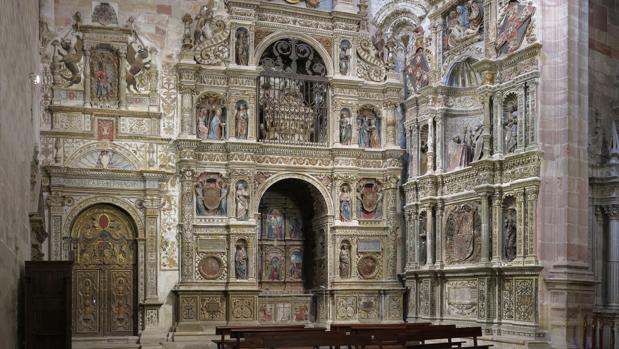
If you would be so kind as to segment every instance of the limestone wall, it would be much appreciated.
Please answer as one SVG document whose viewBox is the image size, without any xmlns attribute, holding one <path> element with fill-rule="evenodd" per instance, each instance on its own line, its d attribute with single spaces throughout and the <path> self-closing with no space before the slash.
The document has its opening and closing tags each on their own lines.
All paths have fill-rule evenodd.
<svg viewBox="0 0 619 349">
<path fill-rule="evenodd" d="M 30 81 L 29 74 L 37 72 L 38 60 L 38 5 L 36 1 L 0 0 L 0 9 L 0 63 L 0 195 L 2 202 L 0 209 L 0 217 L 3 223 L 0 228 L 0 285 L 0 348 L 16 348 L 18 339 L 18 300 L 18 289 L 21 289 L 20 279 L 24 269 L 24 261 L 30 258 L 30 231 L 29 214 L 32 210 L 30 177 L 33 154 L 35 134 L 31 109 L 35 88 Z"/>
</svg>

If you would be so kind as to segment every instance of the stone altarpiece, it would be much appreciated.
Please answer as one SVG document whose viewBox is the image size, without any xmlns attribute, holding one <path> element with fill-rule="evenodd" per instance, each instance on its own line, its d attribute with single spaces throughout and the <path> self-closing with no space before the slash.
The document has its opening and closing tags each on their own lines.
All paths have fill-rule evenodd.
<svg viewBox="0 0 619 349">
<path fill-rule="evenodd" d="M 410 94 L 405 102 L 406 114 L 405 128 L 409 154 L 408 181 L 404 184 L 407 237 L 406 284 L 410 291 L 408 302 L 408 321 L 431 320 L 471 323 L 482 326 L 488 335 L 518 335 L 534 341 L 544 336 L 539 324 L 538 309 L 539 277 L 541 269 L 537 256 L 537 200 L 540 182 L 541 153 L 537 144 L 537 88 L 540 72 L 540 46 L 535 37 L 535 7 L 528 1 L 437 1 L 422 27 L 414 31 L 415 45 L 406 70 Z"/>
</svg>

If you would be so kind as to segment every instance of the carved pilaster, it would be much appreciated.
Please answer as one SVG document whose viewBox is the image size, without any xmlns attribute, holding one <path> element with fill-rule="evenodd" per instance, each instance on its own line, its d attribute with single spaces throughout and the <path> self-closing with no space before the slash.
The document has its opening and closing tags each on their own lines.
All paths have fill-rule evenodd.
<svg viewBox="0 0 619 349">
<path fill-rule="evenodd" d="M 490 220 L 489 199 L 489 192 L 480 192 L 481 202 L 481 259 L 481 263 L 485 263 L 489 262 L 490 258 L 490 241 L 489 224 Z"/>
<path fill-rule="evenodd" d="M 444 143 L 444 125 L 445 111 L 440 109 L 436 116 L 436 135 L 435 139 L 436 147 L 436 169 L 438 173 L 442 172 L 444 168 L 444 163 L 443 159 L 444 151 L 443 147 Z"/>
<path fill-rule="evenodd" d="M 144 203 L 145 213 L 146 265 L 146 300 L 158 300 L 157 281 L 158 270 L 157 265 L 157 257 L 158 253 L 157 242 L 159 234 L 158 229 L 160 201 L 159 195 L 152 193 L 145 198 Z"/>
<path fill-rule="evenodd" d="M 433 173 L 435 166 L 434 158 L 435 152 L 435 148 L 434 125 L 434 119 L 430 118 L 428 121 L 428 134 L 427 143 L 428 147 L 427 160 L 427 173 Z"/>
<path fill-rule="evenodd" d="M 420 149 L 419 142 L 419 125 L 416 123 L 414 123 L 410 131 L 410 143 L 412 148 L 410 153 L 409 153 L 411 157 L 409 161 L 409 177 L 419 177 L 419 157 L 420 159 L 419 150 Z"/>
<path fill-rule="evenodd" d="M 492 260 L 493 264 L 497 264 L 501 262 L 503 249 L 502 246 L 502 193 L 498 191 L 494 193 L 492 205 L 493 213 L 493 228 L 492 235 L 493 233 Z"/>
<path fill-rule="evenodd" d="M 445 211 L 443 202 L 439 202 L 437 207 L 436 222 L 436 242 L 437 240 L 436 249 L 436 262 L 440 268 L 444 265 L 444 252 L 446 249 L 445 243 L 446 239 L 444 235 L 444 231 L 442 221 L 443 223 L 444 211 Z"/>
<path fill-rule="evenodd" d="M 119 88 L 119 108 L 123 109 L 127 109 L 127 93 L 126 70 L 127 63 L 126 54 L 127 54 L 126 50 L 120 50 L 119 54 L 120 54 L 119 78 L 120 87 Z"/>
<path fill-rule="evenodd" d="M 84 66 L 83 70 L 84 78 L 84 93 L 83 106 L 90 106 L 91 101 L 90 68 L 90 57 L 91 51 L 87 49 L 88 50 L 84 50 Z"/>
<path fill-rule="evenodd" d="M 495 154 L 499 156 L 503 154 L 504 149 L 503 112 L 503 93 L 499 91 L 494 94 L 494 130 L 493 134 L 495 135 L 494 148 L 495 146 Z"/>
<path fill-rule="evenodd" d="M 181 99 L 181 135 L 186 136 L 195 135 L 195 123 L 193 119 L 193 89 L 189 87 L 182 86 L 180 87 Z"/>
<path fill-rule="evenodd" d="M 52 193 L 47 200 L 47 204 L 49 208 L 51 237 L 49 243 L 49 250 L 50 260 L 62 260 L 62 240 L 63 242 L 62 234 L 63 216 L 64 212 L 63 207 L 64 198 L 58 193 Z"/>
<path fill-rule="evenodd" d="M 538 188 L 536 187 L 526 188 L 527 221 L 527 237 L 526 262 L 533 264 L 537 263 L 537 222 L 536 224 L 537 213 L 536 215 L 537 210 Z"/>
<path fill-rule="evenodd" d="M 525 208 L 525 195 L 524 190 L 519 190 L 516 194 L 517 225 L 516 233 L 517 249 L 516 258 L 520 260 L 524 259 L 525 251 L 525 241 L 526 239 L 524 235 L 526 234 Z"/>
<path fill-rule="evenodd" d="M 518 93 L 518 117 L 517 138 L 517 142 L 516 151 L 523 151 L 525 144 L 525 134 L 528 127 L 528 122 L 526 112 L 525 99 L 526 91 L 525 86 L 526 85 L 522 84 Z"/>
<path fill-rule="evenodd" d="M 190 281 L 193 279 L 194 263 L 194 247 L 192 222 L 194 213 L 193 196 L 193 184 L 194 170 L 186 168 L 182 170 L 181 179 L 181 193 L 182 207 L 181 214 L 182 214 L 181 225 L 181 281 Z"/>
<path fill-rule="evenodd" d="M 418 218 L 418 212 L 415 206 L 411 208 L 407 208 L 405 217 L 406 221 L 407 245 L 407 264 L 406 269 L 408 270 L 415 269 L 419 266 L 416 262 L 416 242 Z"/>
<path fill-rule="evenodd" d="M 433 210 L 434 212 L 434 205 L 427 205 L 426 208 L 426 229 L 427 235 L 426 239 L 427 243 L 427 260 L 426 265 L 430 267 L 434 264 L 434 255 L 435 247 L 434 249 L 435 239 L 435 228 Z"/>
<path fill-rule="evenodd" d="M 613 204 L 602 207 L 609 221 L 608 242 L 608 256 L 606 268 L 607 268 L 607 288 L 606 293 L 608 298 L 607 301 L 608 305 L 619 308 L 619 205 Z"/>
<path fill-rule="evenodd" d="M 527 125 L 528 138 L 527 143 L 527 147 L 532 147 L 534 148 L 537 144 L 537 128 L 536 124 L 537 118 L 536 116 L 537 112 L 536 108 L 537 88 L 538 84 L 536 79 L 529 82 L 528 89 L 528 97 L 527 99 L 528 103 L 527 114 L 528 118 Z"/>
</svg>

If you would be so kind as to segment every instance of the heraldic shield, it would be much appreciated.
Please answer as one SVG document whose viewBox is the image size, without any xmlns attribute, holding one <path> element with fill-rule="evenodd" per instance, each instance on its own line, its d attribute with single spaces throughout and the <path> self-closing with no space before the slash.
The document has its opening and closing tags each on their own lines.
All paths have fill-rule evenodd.
<svg viewBox="0 0 619 349">
<path fill-rule="evenodd" d="M 214 173 L 201 173 L 196 179 L 195 189 L 196 195 L 196 213 L 199 215 L 226 215 L 226 209 L 227 187 L 225 181 L 220 174 Z"/>
<path fill-rule="evenodd" d="M 379 218 L 380 206 L 382 195 L 380 191 L 380 187 L 378 183 L 373 180 L 364 180 L 359 183 L 357 196 L 360 203 L 359 208 L 359 217 L 361 218 L 372 219 Z"/>
</svg>

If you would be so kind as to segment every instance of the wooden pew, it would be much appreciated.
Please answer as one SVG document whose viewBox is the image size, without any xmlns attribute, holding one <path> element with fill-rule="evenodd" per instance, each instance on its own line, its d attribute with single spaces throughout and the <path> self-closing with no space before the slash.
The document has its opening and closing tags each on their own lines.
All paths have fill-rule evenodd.
<svg viewBox="0 0 619 349">
<path fill-rule="evenodd" d="M 276 328 L 257 327 L 253 328 L 232 328 L 230 331 L 230 338 L 236 340 L 233 348 L 242 348 L 246 345 L 253 345 L 256 343 L 251 343 L 249 339 L 256 340 L 262 338 L 278 337 L 284 335 L 313 335 L 325 333 L 325 328 L 318 327 L 316 328 L 292 328 L 280 327 Z M 249 346 L 252 348 L 256 348 L 260 346 Z M 245 339 L 245 341 L 241 343 L 241 339 Z"/>
<path fill-rule="evenodd" d="M 372 342 L 371 336 L 360 334 L 351 335 L 341 332 L 319 332 L 313 333 L 307 331 L 300 333 L 291 332 L 287 333 L 277 333 L 273 335 L 266 335 L 266 333 L 246 333 L 246 341 L 242 342 L 238 349 L 246 349 L 265 348 L 270 349 L 287 348 L 315 348 L 326 347 L 338 349 L 342 347 L 351 348 L 363 348 L 368 344 Z"/>
<path fill-rule="evenodd" d="M 247 330 L 256 329 L 268 328 L 276 330 L 287 329 L 298 329 L 306 327 L 302 324 L 297 324 L 293 325 L 277 325 L 255 326 L 216 326 L 215 334 L 221 336 L 221 340 L 214 340 L 213 342 L 217 345 L 218 349 L 223 349 L 226 344 L 236 343 L 236 340 L 226 340 L 225 336 L 229 337 L 232 329 L 243 329 Z"/>
<path fill-rule="evenodd" d="M 410 341 L 419 341 L 421 344 L 407 345 L 407 348 L 412 349 L 435 349 L 452 348 L 454 343 L 458 343 L 458 347 L 465 349 L 474 348 L 488 348 L 492 345 L 478 345 L 477 337 L 482 336 L 482 332 L 481 327 L 442 328 L 432 328 L 433 326 L 425 330 L 413 331 L 408 331 L 397 335 L 399 338 L 401 343 L 406 343 Z M 452 340 L 458 338 L 473 338 L 473 346 L 462 347 L 460 342 L 455 342 Z M 447 340 L 446 342 L 438 343 L 424 343 L 430 340 Z"/>
</svg>

